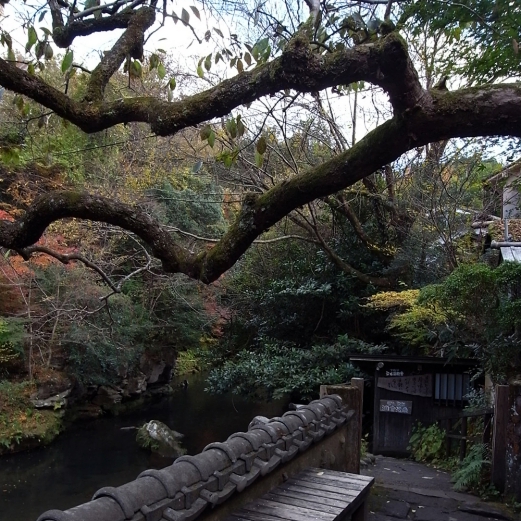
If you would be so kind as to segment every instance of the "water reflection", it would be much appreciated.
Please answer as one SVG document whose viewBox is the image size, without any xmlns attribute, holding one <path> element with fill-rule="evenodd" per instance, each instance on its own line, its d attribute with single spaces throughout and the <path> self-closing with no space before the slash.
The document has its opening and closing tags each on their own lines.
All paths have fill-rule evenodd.
<svg viewBox="0 0 521 521">
<path fill-rule="evenodd" d="M 135 439 L 135 431 L 120 428 L 141 424 L 152 419 L 162 421 L 185 436 L 182 441 L 189 454 L 197 454 L 208 444 L 217 441 L 223 441 L 233 432 L 246 430 L 249 422 L 255 415 L 278 416 L 284 411 L 287 403 L 282 401 L 260 404 L 253 404 L 234 396 L 213 396 L 203 392 L 204 384 L 203 377 L 199 376 L 189 378 L 189 386 L 185 391 L 181 388 L 169 399 L 152 405 L 145 410 L 128 416 L 104 418 L 75 425 L 52 445 L 44 449 L 0 458 L 0 520 L 5 521 L 34 521 L 43 512 L 53 508 L 63 510 L 89 500 L 96 490 L 104 486 L 117 486 L 136 478 L 139 473 L 147 468 L 161 468 L 170 464 L 172 460 L 153 455 L 138 448 Z"/>
</svg>

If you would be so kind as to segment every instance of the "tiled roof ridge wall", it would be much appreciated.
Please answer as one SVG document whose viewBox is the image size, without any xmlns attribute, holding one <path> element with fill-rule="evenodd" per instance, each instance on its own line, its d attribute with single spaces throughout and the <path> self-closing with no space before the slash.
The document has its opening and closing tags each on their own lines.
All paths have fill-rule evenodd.
<svg viewBox="0 0 521 521">
<path fill-rule="evenodd" d="M 53 510 L 46 512 L 39 517 L 39 521 L 193 521 L 208 507 L 222 503 L 236 492 L 241 492 L 258 478 L 269 473 L 281 464 L 290 460 L 347 422 L 352 416 L 338 395 L 329 395 L 295 411 L 286 412 L 282 417 L 274 417 L 266 423 L 251 424 L 247 432 L 239 432 L 231 435 L 226 442 L 209 444 L 199 455 L 178 457 L 172 465 L 160 470 L 145 470 L 135 480 L 118 487 L 105 487 L 96 492 L 91 501 L 65 511 Z"/>
</svg>

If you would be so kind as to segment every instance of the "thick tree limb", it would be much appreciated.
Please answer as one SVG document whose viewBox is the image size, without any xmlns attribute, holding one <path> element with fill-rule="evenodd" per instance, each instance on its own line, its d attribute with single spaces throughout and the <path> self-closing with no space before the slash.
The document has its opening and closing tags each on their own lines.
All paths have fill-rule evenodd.
<svg viewBox="0 0 521 521">
<path fill-rule="evenodd" d="M 37 242 L 49 224 L 60 219 L 72 217 L 110 223 L 135 233 L 149 246 L 153 255 L 161 261 L 166 272 L 181 272 L 207 283 L 212 282 L 231 267 L 257 238 L 291 211 L 321 197 L 336 193 L 395 160 L 408 150 L 453 137 L 470 137 L 482 135 L 507 135 L 521 137 L 521 85 L 512 84 L 468 89 L 455 92 L 432 92 L 429 102 L 397 116 L 375 129 L 350 149 L 323 164 L 278 185 L 261 195 L 247 194 L 237 219 L 213 249 L 201 251 L 198 255 L 189 254 L 175 242 L 167 230 L 141 210 L 101 197 L 82 193 L 56 192 L 40 197 L 21 219 L 14 222 L 0 221 L 0 246 L 20 250 Z"/>
<path fill-rule="evenodd" d="M 147 214 L 139 209 L 112 200 L 104 197 L 78 192 L 56 191 L 38 198 L 22 218 L 14 222 L 0 221 L 0 241 L 1 245 L 23 253 L 24 248 L 36 243 L 50 224 L 57 220 L 69 217 L 73 217 L 103 222 L 117 226 L 134 233 L 142 239 L 150 248 L 154 256 L 163 262 L 163 268 L 168 272 L 182 272 L 191 275 L 189 255 L 185 250 L 175 243 L 168 231 Z"/>
<path fill-rule="evenodd" d="M 97 33 L 112 31 L 116 29 L 123 29 L 127 28 L 134 14 L 131 12 L 124 12 L 111 16 L 98 19 L 78 20 L 66 25 L 60 24 L 60 19 L 56 16 L 56 20 L 53 12 L 53 40 L 58 47 L 63 48 L 69 47 L 77 37 L 86 36 Z"/>
<path fill-rule="evenodd" d="M 422 89 L 402 38 L 394 32 L 376 42 L 324 55 L 313 52 L 305 35 L 299 33 L 288 45 L 282 56 L 251 71 L 246 71 L 205 91 L 172 103 L 152 97 L 141 97 L 121 99 L 113 102 L 103 102 L 99 97 L 100 90 L 96 80 L 87 99 L 95 102 L 77 102 L 37 77 L 0 58 L 0 85 L 31 98 L 89 133 L 100 131 L 120 123 L 143 122 L 150 124 L 152 131 L 159 135 L 170 135 L 180 130 L 227 114 L 236 107 L 285 89 L 293 89 L 303 92 L 312 92 L 342 84 L 349 84 L 356 81 L 366 81 L 380 86 L 388 93 L 396 113 L 412 108 L 427 95 Z M 99 74 L 103 87 L 107 80 L 107 76 L 121 57 L 122 44 L 120 49 L 114 51 L 114 59 L 101 60 Z"/>
<path fill-rule="evenodd" d="M 117 71 L 128 56 L 138 59 L 142 59 L 144 39 L 145 31 L 152 26 L 155 20 L 155 11 L 153 7 L 143 7 L 134 13 L 128 25 L 128 27 L 109 52 L 106 53 L 96 68 L 92 71 L 84 101 L 89 102 L 102 101 L 105 88 L 113 74 Z"/>
</svg>

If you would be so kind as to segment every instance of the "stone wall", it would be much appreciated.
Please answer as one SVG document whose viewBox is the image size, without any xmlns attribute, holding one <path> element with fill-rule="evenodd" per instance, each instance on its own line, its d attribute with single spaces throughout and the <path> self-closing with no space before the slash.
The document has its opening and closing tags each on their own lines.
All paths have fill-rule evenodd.
<svg viewBox="0 0 521 521">
<path fill-rule="evenodd" d="M 359 461 L 359 452 L 352 458 L 353 447 L 347 442 L 353 431 L 359 432 L 357 411 L 350 409 L 339 395 L 331 395 L 315 401 L 295 411 L 290 411 L 280 417 L 252 422 L 247 432 L 239 432 L 230 436 L 226 442 L 209 444 L 200 454 L 178 458 L 172 465 L 161 470 L 148 470 L 140 474 L 136 480 L 116 488 L 108 487 L 100 489 L 89 502 L 65 511 L 52 510 L 39 517 L 38 521 L 191 521 L 197 518 L 206 521 L 216 521 L 253 498 L 257 497 L 302 469 L 311 466 L 352 472 L 357 470 L 348 462 Z"/>
</svg>

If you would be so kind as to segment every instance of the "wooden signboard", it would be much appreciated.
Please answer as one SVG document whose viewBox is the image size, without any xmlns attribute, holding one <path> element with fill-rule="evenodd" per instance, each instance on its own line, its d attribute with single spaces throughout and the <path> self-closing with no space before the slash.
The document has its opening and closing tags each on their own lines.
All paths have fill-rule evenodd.
<svg viewBox="0 0 521 521">
<path fill-rule="evenodd" d="M 396 413 L 412 415 L 412 401 L 385 400 L 380 400 L 380 409 L 379 407 L 380 412 L 389 412 Z"/>
<path fill-rule="evenodd" d="M 377 387 L 401 393 L 426 397 L 432 397 L 432 374 L 424 374 L 422 375 L 418 375 L 398 377 L 378 377 Z"/>
</svg>

